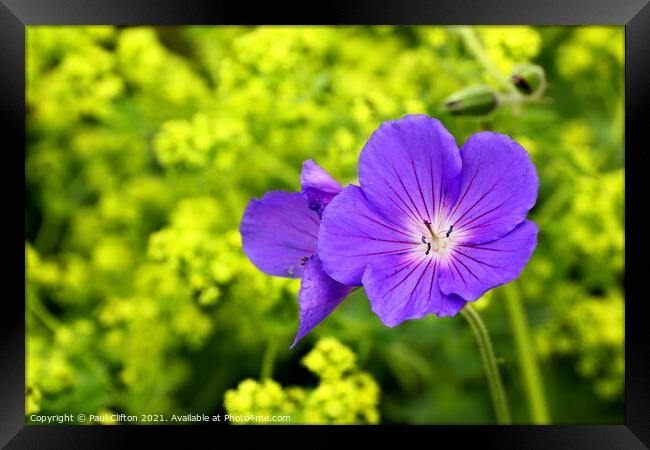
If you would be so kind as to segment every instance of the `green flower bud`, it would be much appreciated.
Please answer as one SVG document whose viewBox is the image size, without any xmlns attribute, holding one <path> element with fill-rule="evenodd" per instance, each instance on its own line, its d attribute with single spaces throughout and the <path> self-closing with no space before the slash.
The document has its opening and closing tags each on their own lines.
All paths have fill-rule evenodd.
<svg viewBox="0 0 650 450">
<path fill-rule="evenodd" d="M 446 98 L 443 105 L 443 109 L 447 112 L 454 115 L 469 115 L 478 116 L 485 115 L 493 111 L 498 106 L 497 93 L 491 87 L 484 85 L 478 85 L 463 89 Z"/>
<path fill-rule="evenodd" d="M 513 69 L 511 76 L 511 81 L 519 92 L 526 95 L 540 94 L 544 89 L 546 84 L 545 79 L 545 73 L 543 68 L 539 66 L 530 64 L 518 64 Z"/>
</svg>

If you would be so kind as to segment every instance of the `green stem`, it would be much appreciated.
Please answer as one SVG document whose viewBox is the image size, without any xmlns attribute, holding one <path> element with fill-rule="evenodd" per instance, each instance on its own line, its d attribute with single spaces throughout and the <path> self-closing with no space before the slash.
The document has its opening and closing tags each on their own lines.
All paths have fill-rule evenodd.
<svg viewBox="0 0 650 450">
<path fill-rule="evenodd" d="M 500 83 L 504 89 L 515 94 L 519 95 L 513 85 L 509 82 L 508 78 L 501 73 L 492 62 L 488 56 L 480 40 L 473 29 L 469 27 L 458 27 L 456 30 L 462 40 L 465 47 L 494 79 Z"/>
<path fill-rule="evenodd" d="M 271 338 L 268 344 L 263 358 L 261 372 L 260 376 L 261 380 L 268 379 L 272 378 L 273 374 L 275 358 L 277 351 L 278 346 L 277 341 L 279 340 Z"/>
<path fill-rule="evenodd" d="M 61 324 L 45 307 L 35 296 L 29 296 L 26 301 L 27 301 L 27 306 L 30 311 L 51 331 L 55 333 L 61 328 Z"/>
<path fill-rule="evenodd" d="M 54 217 L 54 213 L 45 211 L 44 216 L 34 241 L 34 247 L 42 254 L 49 252 L 55 245 L 58 238 L 62 223 L 58 217 Z"/>
<path fill-rule="evenodd" d="M 488 381 L 489 387 L 495 410 L 497 421 L 500 424 L 511 424 L 511 418 L 506 395 L 501 378 L 493 348 L 489 336 L 487 329 L 477 313 L 468 302 L 462 310 L 462 314 L 470 324 L 476 337 L 480 350 L 483 363 Z"/>
<path fill-rule="evenodd" d="M 533 423 L 538 424 L 546 424 L 550 423 L 550 418 L 546 401 L 543 383 L 534 349 L 530 337 L 530 330 L 528 325 L 526 316 L 517 287 L 514 283 L 510 283 L 502 288 L 505 298 L 508 312 L 513 331 L 519 362 L 521 372 L 529 405 L 529 411 Z"/>
</svg>

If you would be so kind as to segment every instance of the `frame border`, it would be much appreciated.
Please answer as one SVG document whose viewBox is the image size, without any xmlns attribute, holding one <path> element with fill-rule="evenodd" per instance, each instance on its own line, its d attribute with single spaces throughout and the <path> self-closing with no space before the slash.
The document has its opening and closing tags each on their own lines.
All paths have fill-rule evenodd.
<svg viewBox="0 0 650 450">
<path fill-rule="evenodd" d="M 349 1 L 339 0 L 314 5 L 311 11 L 273 4 L 255 6 L 185 0 L 182 4 L 173 0 L 133 0 L 120 2 L 100 0 L 0 0 L 0 52 L 3 70 L 0 80 L 0 129 L 5 140 L 6 157 L 15 158 L 7 164 L 2 181 L 5 193 L 15 193 L 21 156 L 24 168 L 25 144 L 25 38 L 27 25 L 115 24 L 119 25 L 264 24 L 427 24 L 450 25 L 456 24 L 625 25 L 625 147 L 625 233 L 632 244 L 625 251 L 625 425 L 556 425 L 540 426 L 518 425 L 507 426 L 438 425 L 410 427 L 408 432 L 430 439 L 432 430 L 440 438 L 463 444 L 478 444 L 485 448 L 541 450 L 552 448 L 590 449 L 641 449 L 650 447 L 650 341 L 644 320 L 640 281 L 643 273 L 637 266 L 648 247 L 648 236 L 641 227 L 640 201 L 644 200 L 634 185 L 640 182 L 642 164 L 647 161 L 647 141 L 642 144 L 643 133 L 650 122 L 650 61 L 647 47 L 650 42 L 650 6 L 648 0 L 571 0 L 552 0 L 542 4 L 529 0 L 501 0 L 488 3 L 474 0 L 457 0 L 438 6 L 424 0 L 375 0 L 370 10 L 362 0 Z M 180 426 L 157 426 L 153 434 L 148 426 L 26 426 L 24 419 L 25 316 L 24 303 L 15 299 L 25 296 L 25 286 L 18 283 L 23 270 L 10 262 L 7 266 L 18 273 L 7 275 L 5 310 L 0 316 L 0 444 L 12 448 L 116 448 L 128 443 L 136 436 L 167 443 L 181 431 L 205 434 L 207 439 L 215 440 L 214 428 L 200 425 Z M 251 434 L 243 431 L 253 429 L 263 435 L 280 435 L 295 439 L 295 427 L 220 427 L 242 444 Z M 333 440 L 359 430 L 368 437 L 380 438 L 400 427 L 327 427 Z M 24 223 L 12 219 L 8 243 L 20 262 L 24 260 Z M 18 198 L 25 199 L 24 183 L 19 195 L 6 195 L 12 202 L 8 215 L 16 219 L 21 213 Z M 300 434 L 323 427 L 301 427 Z"/>
</svg>

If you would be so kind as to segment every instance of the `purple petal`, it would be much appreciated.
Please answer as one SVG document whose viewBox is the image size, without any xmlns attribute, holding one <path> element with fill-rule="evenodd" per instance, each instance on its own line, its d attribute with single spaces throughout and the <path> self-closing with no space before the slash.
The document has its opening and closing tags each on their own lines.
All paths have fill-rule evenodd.
<svg viewBox="0 0 650 450">
<path fill-rule="evenodd" d="M 309 208 L 317 212 L 320 216 L 325 208 L 335 196 L 342 190 L 342 186 L 335 180 L 323 169 L 312 160 L 308 160 L 303 163 L 300 179 L 302 186 L 302 192 L 308 201 Z"/>
<path fill-rule="evenodd" d="M 267 192 L 260 200 L 252 199 L 245 210 L 240 229 L 244 252 L 257 268 L 268 274 L 282 277 L 301 278 L 303 271 L 303 258 L 309 258 L 316 250 L 316 243 L 320 220 L 318 214 L 308 208 L 307 202 L 301 193 L 290 193 L 279 191 Z"/>
<path fill-rule="evenodd" d="M 377 314 L 385 325 L 393 327 L 408 319 L 419 319 L 430 313 L 445 316 L 455 315 L 467 302 L 455 295 L 448 296 L 442 293 L 438 285 L 440 274 L 439 260 L 422 254 L 421 255 L 391 255 L 373 261 L 366 271 L 363 277 L 363 284 L 370 302 L 372 311 Z"/>
<path fill-rule="evenodd" d="M 446 220 L 454 226 L 453 236 L 466 242 L 477 243 L 489 242 L 505 235 L 512 230 L 525 219 L 528 212 L 535 204 L 538 190 L 538 176 L 526 150 L 507 136 L 491 132 L 482 132 L 472 135 L 461 148 L 462 168 L 461 184 L 457 201 Z"/>
<path fill-rule="evenodd" d="M 535 223 L 528 221 L 524 221 L 506 236 L 492 242 L 480 244 L 459 243 L 454 245 L 450 253 L 441 265 L 440 289 L 447 294 L 456 294 L 468 301 L 475 300 L 488 290 L 500 285 L 511 281 L 519 276 L 536 246 L 538 229 Z"/>
<path fill-rule="evenodd" d="M 463 308 L 467 302 L 462 298 L 455 294 L 448 295 L 443 293 L 443 303 L 441 311 L 436 313 L 437 316 L 442 317 L 453 316 L 460 312 Z"/>
<path fill-rule="evenodd" d="M 421 226 L 424 220 L 435 223 L 454 202 L 457 194 L 461 170 L 461 161 L 458 148 L 453 137 L 438 120 L 422 115 L 409 115 L 399 120 L 384 122 L 373 134 L 361 152 L 359 163 L 359 179 L 364 193 L 370 203 L 387 217 L 404 216 Z"/>
<path fill-rule="evenodd" d="M 388 220 L 371 207 L 361 189 L 351 184 L 337 195 L 324 212 L 319 233 L 318 245 L 319 253 L 324 269 L 332 278 L 346 285 L 360 285 L 367 265 L 376 258 L 403 253 L 414 253 L 423 254 L 423 250 L 419 252 L 421 232 L 410 232 L 409 228 Z"/>
<path fill-rule="evenodd" d="M 318 254 L 314 254 L 306 263 L 304 269 L 304 273 L 299 294 L 300 316 L 300 325 L 296 336 L 291 348 L 310 331 L 330 314 L 345 298 L 354 289 L 337 282 L 328 276 L 323 270 Z"/>
</svg>

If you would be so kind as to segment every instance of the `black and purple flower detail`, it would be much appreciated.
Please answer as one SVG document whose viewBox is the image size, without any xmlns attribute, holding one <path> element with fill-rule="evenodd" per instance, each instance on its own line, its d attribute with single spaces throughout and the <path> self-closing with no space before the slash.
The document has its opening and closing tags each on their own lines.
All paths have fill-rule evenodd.
<svg viewBox="0 0 650 450">
<path fill-rule="evenodd" d="M 336 308 L 355 286 L 363 285 L 374 313 L 388 326 L 395 326 L 409 319 L 417 319 L 429 314 L 452 316 L 490 289 L 516 279 L 536 248 L 538 227 L 525 218 L 537 199 L 538 176 L 526 151 L 506 135 L 482 131 L 471 136 L 459 150 L 453 137 L 438 120 L 422 115 L 410 115 L 398 120 L 385 122 L 370 138 L 361 153 L 359 161 L 359 186 L 350 185 L 343 189 L 333 178 L 311 160 L 304 163 L 301 175 L 302 193 L 269 192 L 259 200 L 252 200 L 246 209 L 240 229 L 245 253 L 259 269 L 271 275 L 302 278 L 299 296 L 300 324 L 294 345 Z"/>
</svg>

